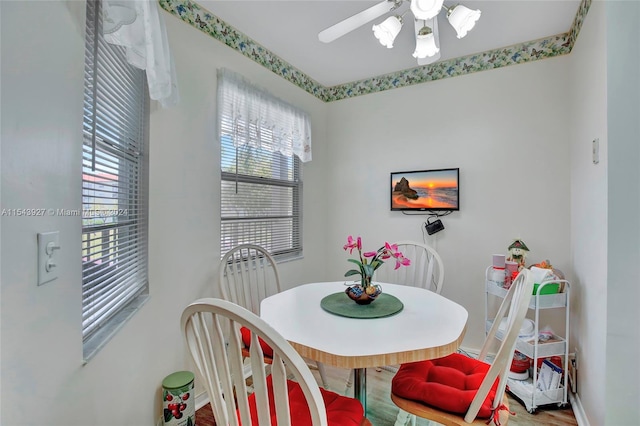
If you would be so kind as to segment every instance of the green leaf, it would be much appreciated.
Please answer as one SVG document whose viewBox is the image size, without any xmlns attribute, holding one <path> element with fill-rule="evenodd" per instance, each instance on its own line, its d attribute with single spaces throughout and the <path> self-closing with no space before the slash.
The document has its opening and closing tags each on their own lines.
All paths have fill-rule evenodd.
<svg viewBox="0 0 640 426">
<path fill-rule="evenodd" d="M 194 426 L 193 423 L 193 422 L 191 417 L 188 417 L 187 424 L 186 426 Z"/>
<path fill-rule="evenodd" d="M 375 270 L 375 268 L 373 265 L 369 264 L 370 265 L 364 265 L 363 268 L 366 274 L 370 276 L 372 276 Z"/>
<path fill-rule="evenodd" d="M 380 260 L 378 260 L 374 266 L 374 271 L 384 264 L 384 262 Z"/>
<path fill-rule="evenodd" d="M 164 411 L 164 420 L 165 422 L 169 422 L 172 418 L 173 416 L 171 410 L 165 408 Z"/>
<path fill-rule="evenodd" d="M 354 275 L 361 275 L 361 272 L 354 269 L 350 269 L 352 270 L 347 271 L 344 276 L 346 277 Z"/>
<path fill-rule="evenodd" d="M 359 261 L 355 259 L 348 259 L 348 261 L 353 263 L 359 266 L 360 267 L 362 267 L 362 263 Z"/>
</svg>

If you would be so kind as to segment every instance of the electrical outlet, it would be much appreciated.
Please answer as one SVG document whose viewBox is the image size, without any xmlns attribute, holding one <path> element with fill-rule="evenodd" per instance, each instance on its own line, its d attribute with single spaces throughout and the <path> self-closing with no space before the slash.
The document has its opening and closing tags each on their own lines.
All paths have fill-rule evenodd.
<svg viewBox="0 0 640 426">
<path fill-rule="evenodd" d="M 38 256 L 38 286 L 45 284 L 58 278 L 58 271 L 59 269 L 57 252 L 60 250 L 59 239 L 59 231 L 52 231 L 54 232 L 39 233 L 37 234 Z"/>
</svg>

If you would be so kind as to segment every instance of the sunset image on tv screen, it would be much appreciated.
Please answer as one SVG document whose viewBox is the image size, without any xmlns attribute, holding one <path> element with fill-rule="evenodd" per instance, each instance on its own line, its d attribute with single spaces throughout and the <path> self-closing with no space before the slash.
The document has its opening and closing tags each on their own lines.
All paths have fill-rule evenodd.
<svg viewBox="0 0 640 426">
<path fill-rule="evenodd" d="M 391 209 L 412 209 L 435 210 L 439 209 L 454 210 L 458 209 L 458 169 L 450 169 L 448 170 L 439 170 L 415 172 L 409 172 L 391 173 L 391 180 L 392 190 Z"/>
</svg>

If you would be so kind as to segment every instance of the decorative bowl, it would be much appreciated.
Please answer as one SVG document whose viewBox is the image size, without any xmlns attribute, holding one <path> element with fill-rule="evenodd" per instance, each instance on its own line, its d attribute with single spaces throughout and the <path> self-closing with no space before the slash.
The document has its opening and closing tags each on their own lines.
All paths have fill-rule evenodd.
<svg viewBox="0 0 640 426">
<path fill-rule="evenodd" d="M 378 285 L 371 285 L 370 287 L 375 289 L 374 293 L 367 293 L 364 288 L 360 285 L 355 285 L 348 287 L 345 291 L 346 294 L 359 305 L 367 305 L 371 303 L 382 293 L 382 288 Z"/>
</svg>

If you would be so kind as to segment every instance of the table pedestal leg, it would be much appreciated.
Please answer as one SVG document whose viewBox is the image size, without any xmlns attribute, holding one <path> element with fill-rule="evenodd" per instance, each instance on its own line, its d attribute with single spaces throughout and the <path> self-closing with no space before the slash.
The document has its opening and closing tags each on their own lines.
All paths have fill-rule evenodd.
<svg viewBox="0 0 640 426">
<path fill-rule="evenodd" d="M 367 409 L 366 404 L 366 368 L 359 368 L 354 370 L 354 380 L 353 384 L 354 388 L 354 398 L 358 399 L 361 402 L 366 414 Z"/>
</svg>

